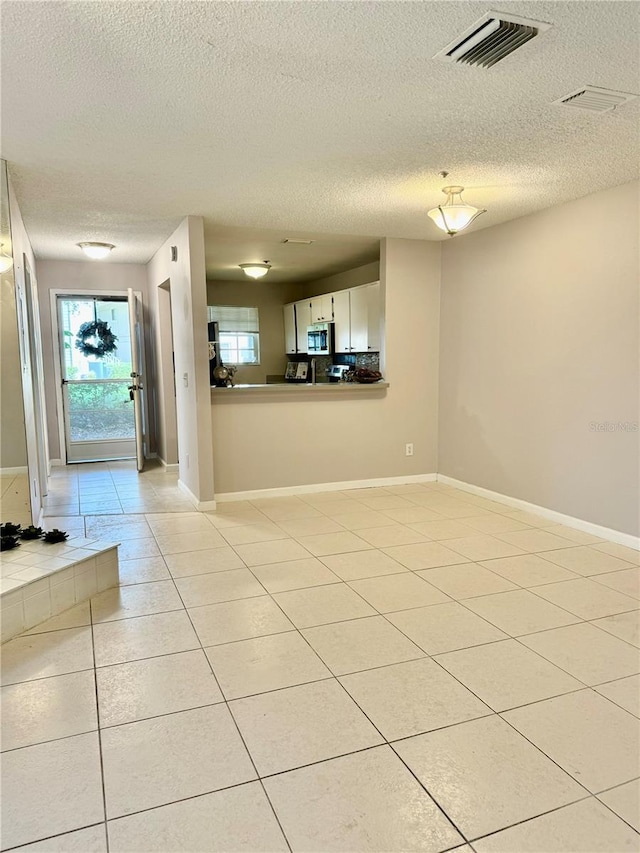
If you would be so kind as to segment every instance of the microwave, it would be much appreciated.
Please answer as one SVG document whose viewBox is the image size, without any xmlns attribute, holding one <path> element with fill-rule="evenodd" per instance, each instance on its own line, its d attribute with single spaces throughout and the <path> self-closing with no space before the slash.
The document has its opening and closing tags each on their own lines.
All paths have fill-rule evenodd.
<svg viewBox="0 0 640 853">
<path fill-rule="evenodd" d="M 334 345 L 334 324 L 330 322 L 324 322 L 311 325 L 307 327 L 307 351 L 309 355 L 329 355 L 333 353 Z"/>
</svg>

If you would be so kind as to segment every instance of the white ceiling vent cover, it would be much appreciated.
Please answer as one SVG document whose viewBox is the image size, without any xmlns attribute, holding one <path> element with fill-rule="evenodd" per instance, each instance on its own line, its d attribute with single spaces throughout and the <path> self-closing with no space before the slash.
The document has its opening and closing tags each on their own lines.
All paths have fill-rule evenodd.
<svg viewBox="0 0 640 853">
<path fill-rule="evenodd" d="M 639 96 L 635 94 L 628 93 L 591 86 L 585 86 L 551 103 L 558 105 L 575 107 L 593 112 L 607 112 Z"/>
<path fill-rule="evenodd" d="M 551 24 L 519 17 L 499 12 L 487 12 L 482 18 L 436 55 L 434 59 L 450 62 L 457 62 L 489 68 L 509 55 L 538 34 L 550 28 Z"/>
</svg>

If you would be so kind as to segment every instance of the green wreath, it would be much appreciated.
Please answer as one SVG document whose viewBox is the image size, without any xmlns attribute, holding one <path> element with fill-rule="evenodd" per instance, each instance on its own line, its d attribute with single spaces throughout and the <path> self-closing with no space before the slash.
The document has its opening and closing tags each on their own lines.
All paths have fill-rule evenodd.
<svg viewBox="0 0 640 853">
<path fill-rule="evenodd" d="M 81 325 L 76 336 L 75 346 L 86 356 L 92 356 L 97 358 L 101 358 L 115 350 L 117 345 L 117 338 L 111 331 L 106 323 L 100 319 L 92 322 L 86 322 Z M 99 343 L 91 343 L 92 339 L 97 339 Z"/>
</svg>

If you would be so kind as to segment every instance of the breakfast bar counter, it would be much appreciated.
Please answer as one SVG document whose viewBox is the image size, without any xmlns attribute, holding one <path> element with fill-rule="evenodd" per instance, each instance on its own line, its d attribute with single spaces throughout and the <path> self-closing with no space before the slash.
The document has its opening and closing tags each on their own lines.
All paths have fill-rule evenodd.
<svg viewBox="0 0 640 853">
<path fill-rule="evenodd" d="M 365 392 L 386 391 L 390 384 L 383 381 L 372 383 L 360 383 L 340 382 L 334 383 L 324 382 L 314 383 L 237 384 L 233 386 L 223 387 L 211 386 L 212 399 L 236 399 L 249 395 L 254 396 L 261 395 L 276 396 L 281 393 L 293 397 L 297 395 L 303 396 L 323 394 L 330 395 L 346 395 L 353 394 L 360 395 Z"/>
</svg>

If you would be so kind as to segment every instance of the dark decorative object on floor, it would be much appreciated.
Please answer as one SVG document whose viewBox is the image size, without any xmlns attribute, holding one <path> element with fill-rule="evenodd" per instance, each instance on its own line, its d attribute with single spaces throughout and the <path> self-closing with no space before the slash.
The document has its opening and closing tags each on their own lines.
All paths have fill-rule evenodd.
<svg viewBox="0 0 640 853">
<path fill-rule="evenodd" d="M 101 320 L 96 320 L 92 322 L 86 322 L 81 325 L 77 334 L 75 344 L 76 348 L 80 350 L 83 355 L 100 358 L 114 351 L 117 346 L 117 338 L 111 331 L 107 323 Z M 91 343 L 91 339 L 97 339 L 97 344 Z"/>
<path fill-rule="evenodd" d="M 49 544 L 54 544 L 58 543 L 63 542 L 68 538 L 68 533 L 65 532 L 56 528 L 50 531 L 49 531 L 44 534 L 44 541 Z"/>
<path fill-rule="evenodd" d="M 26 540 L 33 540 L 40 539 L 43 535 L 44 531 L 40 527 L 36 527 L 31 525 L 22 530 L 20 534 L 21 539 Z"/>
<path fill-rule="evenodd" d="M 15 536 L 9 536 L 3 535 L 0 539 L 0 551 L 4 551 L 11 550 L 16 547 L 20 545 L 19 539 Z"/>
<path fill-rule="evenodd" d="M 16 524 L 9 522 L 1 525 L 0 528 L 0 537 L 19 536 L 22 528 L 20 524 Z"/>
</svg>

